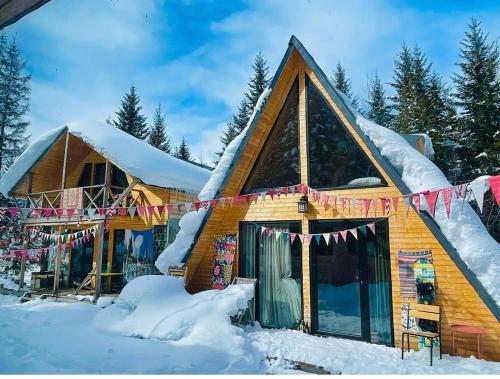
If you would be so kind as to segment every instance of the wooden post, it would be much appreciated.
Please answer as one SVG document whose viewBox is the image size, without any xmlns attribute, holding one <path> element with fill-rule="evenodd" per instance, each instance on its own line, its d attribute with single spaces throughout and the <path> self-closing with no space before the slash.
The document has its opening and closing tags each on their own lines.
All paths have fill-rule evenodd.
<svg viewBox="0 0 500 379">
<path fill-rule="evenodd" d="M 66 179 L 67 159 L 68 154 L 69 134 L 70 133 L 66 132 L 65 139 L 64 157 L 63 162 L 63 168 L 61 184 L 61 190 L 65 189 Z"/>
<path fill-rule="evenodd" d="M 107 207 L 109 193 L 110 177 L 110 167 L 109 160 L 106 160 L 105 169 L 105 176 L 104 185 L 103 198 L 102 207 Z"/>
<path fill-rule="evenodd" d="M 25 253 L 27 249 L 28 245 L 28 237 L 24 237 L 23 247 L 23 251 L 21 261 L 21 266 L 19 278 L 19 285 L 18 290 L 22 289 L 24 286 L 24 281 L 26 266 L 26 258 L 27 252 Z"/>
<path fill-rule="evenodd" d="M 96 283 L 95 281 L 96 288 L 94 300 L 95 302 L 101 295 L 101 281 L 102 263 L 103 255 L 104 233 L 104 222 L 98 222 L 98 229 L 97 233 L 98 237 L 98 252 L 96 266 Z"/>
<path fill-rule="evenodd" d="M 60 246 L 59 241 L 56 242 L 57 250 L 56 264 L 55 271 L 54 280 L 53 291 L 53 295 L 57 297 L 59 286 L 59 280 L 61 267 L 62 255 L 62 243 Z M 58 227 L 58 234 L 60 235 L 62 231 L 62 227 Z"/>
</svg>

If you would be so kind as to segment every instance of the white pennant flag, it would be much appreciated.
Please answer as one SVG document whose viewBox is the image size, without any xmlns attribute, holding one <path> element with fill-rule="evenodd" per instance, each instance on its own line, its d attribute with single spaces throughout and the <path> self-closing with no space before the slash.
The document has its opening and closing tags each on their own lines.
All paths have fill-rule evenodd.
<svg viewBox="0 0 500 379">
<path fill-rule="evenodd" d="M 328 246 L 330 243 L 331 237 L 331 233 L 324 233 L 322 234 L 324 239 L 325 239 L 325 241 L 327 244 Z"/>
<path fill-rule="evenodd" d="M 483 209 L 483 205 L 485 185 L 485 181 L 483 180 L 478 180 L 476 181 L 472 181 L 469 186 L 475 198 L 481 213 L 482 213 Z"/>
<path fill-rule="evenodd" d="M 128 210 L 128 212 L 131 218 L 133 219 L 136 213 L 136 209 L 137 211 L 136 207 L 129 207 Z"/>
<path fill-rule="evenodd" d="M 87 211 L 88 214 L 90 218 L 94 218 L 93 217 L 96 212 L 96 209 L 94 208 L 89 208 Z"/>
<path fill-rule="evenodd" d="M 282 233 L 281 231 L 276 231 L 275 233 L 276 241 L 279 239 Z"/>
</svg>

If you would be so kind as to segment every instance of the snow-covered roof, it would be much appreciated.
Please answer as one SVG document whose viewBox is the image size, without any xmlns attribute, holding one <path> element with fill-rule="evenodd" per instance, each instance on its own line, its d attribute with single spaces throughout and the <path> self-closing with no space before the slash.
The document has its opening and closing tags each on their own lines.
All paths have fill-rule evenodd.
<svg viewBox="0 0 500 379">
<path fill-rule="evenodd" d="M 439 168 L 410 145 L 402 136 L 391 130 L 363 118 L 352 106 L 349 99 L 334 87 L 312 57 L 298 40 L 292 35 L 288 49 L 268 90 L 264 93 L 247 126 L 237 138 L 227 148 L 212 176 L 198 196 L 202 200 L 214 197 L 221 193 L 229 178 L 242 150 L 247 142 L 259 117 L 260 106 L 271 92 L 292 51 L 296 49 L 308 64 L 384 170 L 403 194 L 450 187 L 451 185 Z M 500 261 L 500 246 L 490 235 L 473 209 L 467 203 L 463 204 L 456 200 L 448 220 L 441 198 L 436 205 L 436 215 L 434 222 L 422 213 L 421 218 L 431 230 L 460 269 L 496 317 L 500 318 Z M 211 213 L 211 209 L 205 212 L 186 214 L 180 222 L 181 229 L 174 242 L 161 254 L 156 263 L 160 271 L 167 272 L 169 266 L 181 265 L 186 262 L 193 246 Z"/>
<path fill-rule="evenodd" d="M 50 148 L 66 130 L 72 135 L 82 140 L 122 170 L 145 184 L 194 193 L 198 193 L 210 177 L 210 171 L 172 156 L 153 147 L 144 141 L 138 139 L 116 128 L 101 122 L 78 121 L 68 123 L 45 133 L 32 143 L 16 160 L 0 180 L 0 192 L 8 196 L 22 180 L 27 172 L 42 158 Z"/>
</svg>

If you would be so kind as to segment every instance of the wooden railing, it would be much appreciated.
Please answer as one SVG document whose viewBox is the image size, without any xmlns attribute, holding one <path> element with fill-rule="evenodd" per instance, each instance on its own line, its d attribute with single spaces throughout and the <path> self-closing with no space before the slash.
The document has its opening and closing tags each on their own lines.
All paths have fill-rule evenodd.
<svg viewBox="0 0 500 379">
<path fill-rule="evenodd" d="M 123 187 L 111 185 L 95 185 L 82 187 L 82 196 L 81 203 L 83 209 L 107 207 L 120 207 L 139 206 L 145 204 L 145 197 L 143 191 L 134 189 L 132 184 L 128 187 Z M 52 190 L 39 192 L 35 192 L 27 194 L 27 206 L 31 208 L 52 208 L 54 211 L 58 208 L 63 208 L 63 189 L 59 190 Z"/>
</svg>

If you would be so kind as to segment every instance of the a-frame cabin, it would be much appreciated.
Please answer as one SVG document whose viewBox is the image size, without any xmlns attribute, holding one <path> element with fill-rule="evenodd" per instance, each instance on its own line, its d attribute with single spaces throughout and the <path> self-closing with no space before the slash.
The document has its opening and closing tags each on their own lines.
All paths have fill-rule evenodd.
<svg viewBox="0 0 500 379">
<path fill-rule="evenodd" d="M 195 292 L 211 288 L 214 235 L 238 234 L 238 247 L 232 276 L 257 277 L 256 316 L 262 326 L 294 328 L 299 320 L 303 320 L 310 326 L 313 333 L 339 336 L 392 346 L 401 346 L 401 305 L 406 299 L 401 295 L 398 259 L 398 252 L 431 251 L 435 271 L 437 292 L 436 299 L 442 310 L 443 352 L 452 351 L 451 324 L 478 324 L 485 328 L 483 358 L 500 360 L 500 313 L 498 305 L 468 268 L 432 219 L 412 206 L 406 218 L 401 204 L 397 216 L 376 222 L 376 233 L 358 233 L 357 240 L 352 234 L 337 243 L 292 243 L 257 232 L 256 227 L 266 227 L 289 233 L 320 233 L 357 227 L 370 221 L 360 208 L 324 207 L 311 200 L 307 213 L 299 213 L 296 205 L 300 195 L 295 194 L 268 201 L 243 203 L 239 206 L 210 208 L 206 215 L 184 260 L 187 270 L 186 284 L 189 290 Z M 355 115 L 299 41 L 292 36 L 287 51 L 270 86 L 272 91 L 263 107 L 257 112 L 214 197 L 220 198 L 259 192 L 271 188 L 302 183 L 331 196 L 363 198 L 378 197 L 392 198 L 410 194 L 409 190 L 397 172 L 356 124 Z"/>
</svg>

